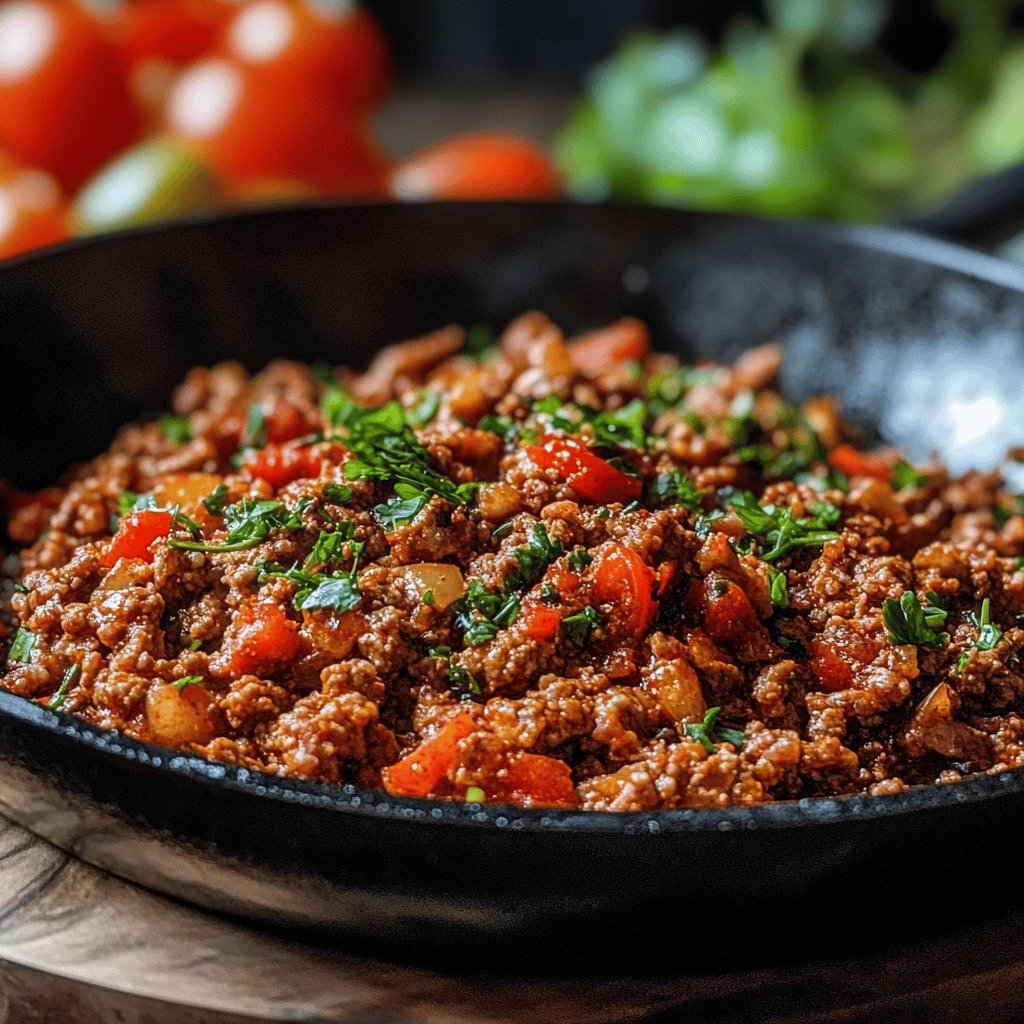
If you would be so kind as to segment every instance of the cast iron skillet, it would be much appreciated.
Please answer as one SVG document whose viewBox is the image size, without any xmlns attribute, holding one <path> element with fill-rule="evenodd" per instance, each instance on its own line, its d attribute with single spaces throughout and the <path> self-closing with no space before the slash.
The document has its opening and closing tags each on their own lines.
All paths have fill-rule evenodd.
<svg viewBox="0 0 1024 1024">
<path fill-rule="evenodd" d="M 989 257 L 904 232 L 792 224 L 656 209 L 516 204 L 307 208 L 206 219 L 71 245 L 0 269 L 0 473 L 27 487 L 53 481 L 68 462 L 100 451 L 122 421 L 165 407 L 172 386 L 193 364 L 238 357 L 254 370 L 277 356 L 362 364 L 379 345 L 453 321 L 502 323 L 526 308 L 540 307 L 573 331 L 630 313 L 647 319 L 659 345 L 727 360 L 754 342 L 780 339 L 789 355 L 783 383 L 792 396 L 838 391 L 849 413 L 919 457 L 938 447 L 957 466 L 995 462 L 1004 445 L 1024 438 L 1024 273 Z M 130 880 L 207 907 L 369 950 L 471 966 L 624 963 L 689 965 L 699 959 L 754 957 L 889 935 L 907 922 L 931 922 L 1020 897 L 1024 845 L 1024 773 L 979 777 L 954 786 L 918 788 L 890 798 L 825 799 L 751 808 L 614 815 L 439 803 L 273 778 L 138 744 L 4 693 L 0 698 L 0 811 L 55 843 Z"/>
</svg>

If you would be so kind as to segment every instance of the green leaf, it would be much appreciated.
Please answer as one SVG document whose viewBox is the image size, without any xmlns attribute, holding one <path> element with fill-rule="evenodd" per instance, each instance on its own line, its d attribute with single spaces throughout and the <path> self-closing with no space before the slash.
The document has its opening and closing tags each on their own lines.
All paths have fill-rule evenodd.
<svg viewBox="0 0 1024 1024">
<path fill-rule="evenodd" d="M 517 569 L 506 580 L 504 586 L 505 591 L 527 589 L 541 577 L 548 566 L 564 554 L 564 548 L 559 541 L 551 539 L 543 522 L 537 521 L 533 525 L 528 545 L 515 548 L 513 554 L 517 563 Z"/>
<path fill-rule="evenodd" d="M 418 400 L 408 414 L 408 420 L 411 425 L 418 427 L 424 426 L 434 419 L 440 406 L 441 396 L 436 392 L 421 388 Z"/>
<path fill-rule="evenodd" d="M 679 468 L 673 468 L 671 471 L 659 474 L 649 488 L 648 500 L 652 502 L 669 502 L 677 504 L 685 508 L 694 515 L 699 515 L 702 511 L 702 504 L 705 494 Z"/>
<path fill-rule="evenodd" d="M 624 445 L 642 451 L 646 449 L 648 442 L 645 426 L 648 415 L 647 403 L 638 398 L 632 400 L 617 410 L 599 413 L 589 418 L 594 431 L 595 442 L 598 446 L 609 447 Z"/>
<path fill-rule="evenodd" d="M 223 512 L 229 490 L 227 486 L 223 484 L 219 484 L 210 495 L 202 499 L 202 503 L 206 509 L 210 514 L 219 516 Z"/>
<path fill-rule="evenodd" d="M 171 685 L 180 691 L 184 690 L 187 686 L 202 683 L 203 681 L 203 676 L 199 675 L 188 675 L 173 682 Z"/>
<path fill-rule="evenodd" d="M 788 595 L 788 586 L 786 574 L 772 566 L 768 566 L 768 570 L 770 593 L 770 602 L 773 607 L 784 609 L 789 606 Z"/>
<path fill-rule="evenodd" d="M 407 525 L 425 508 L 429 501 L 429 497 L 423 493 L 414 497 L 405 499 L 396 496 L 374 507 L 374 512 L 382 528 L 387 532 L 392 532 L 400 527 Z"/>
<path fill-rule="evenodd" d="M 16 633 L 8 654 L 8 661 L 19 661 L 26 664 L 31 663 L 31 654 L 37 639 L 37 635 L 24 627 L 20 627 Z"/>
<path fill-rule="evenodd" d="M 883 620 L 887 628 L 889 641 L 893 644 L 914 644 L 926 646 L 943 646 L 949 642 L 949 633 L 935 629 L 945 622 L 948 614 L 946 610 L 931 604 L 922 605 L 917 595 L 910 590 L 903 594 L 898 602 L 892 598 L 886 597 L 882 605 Z"/>
<path fill-rule="evenodd" d="M 811 505 L 812 517 L 795 520 L 791 507 L 761 506 L 749 491 L 731 497 L 732 508 L 750 534 L 760 539 L 768 549 L 759 554 L 762 560 L 769 562 L 782 557 L 798 546 L 818 546 L 837 538 L 838 534 L 832 528 L 840 519 L 840 510 L 829 502 L 819 502 Z"/>
<path fill-rule="evenodd" d="M 891 483 L 894 490 L 898 491 L 910 488 L 918 488 L 926 485 L 929 480 L 928 476 L 919 472 L 906 461 L 899 461 L 893 468 L 891 474 Z"/>
<path fill-rule="evenodd" d="M 263 448 L 267 442 L 265 417 L 261 405 L 257 403 L 253 403 L 248 407 L 244 429 L 239 444 L 240 451 L 252 448 Z"/>
<path fill-rule="evenodd" d="M 65 701 L 68 692 L 80 674 L 81 672 L 81 665 L 74 663 L 65 671 L 58 689 L 50 699 L 47 704 L 47 708 L 52 711 L 57 711 L 61 709 Z"/>
<path fill-rule="evenodd" d="M 359 605 L 362 596 L 354 573 L 346 573 L 325 578 L 299 600 L 296 605 L 298 610 L 307 610 L 319 608 L 326 608 L 338 611 L 345 611 L 353 609 Z"/>
<path fill-rule="evenodd" d="M 477 429 L 493 433 L 508 441 L 518 433 L 519 425 L 515 420 L 508 416 L 489 414 L 485 414 L 477 424 Z"/>
<path fill-rule="evenodd" d="M 562 619 L 561 626 L 562 634 L 568 638 L 575 646 L 582 647 L 587 643 L 593 630 L 601 624 L 601 617 L 594 607 L 587 605 L 580 612 Z"/>
<path fill-rule="evenodd" d="M 708 708 L 701 723 L 687 723 L 684 728 L 685 734 L 703 745 L 709 754 L 714 754 L 719 743 L 729 743 L 738 748 L 745 742 L 745 733 L 741 730 L 718 725 L 717 720 L 721 710 L 720 706 Z"/>
<path fill-rule="evenodd" d="M 191 421 L 187 417 L 165 414 L 160 416 L 157 422 L 160 429 L 166 439 L 179 444 L 185 444 L 192 439 Z"/>
<path fill-rule="evenodd" d="M 335 483 L 327 483 L 322 487 L 321 494 L 325 499 L 342 504 L 347 503 L 352 497 L 352 489 L 346 485 Z"/>
<path fill-rule="evenodd" d="M 223 544 L 213 544 L 200 541 L 185 541 L 172 538 L 167 542 L 170 547 L 186 550 L 215 553 L 244 550 L 260 545 L 274 529 L 300 530 L 304 526 L 299 514 L 309 505 L 308 500 L 302 501 L 292 509 L 288 509 L 283 502 L 276 500 L 247 498 L 224 509 L 222 513 L 228 530 L 226 540 Z"/>
</svg>

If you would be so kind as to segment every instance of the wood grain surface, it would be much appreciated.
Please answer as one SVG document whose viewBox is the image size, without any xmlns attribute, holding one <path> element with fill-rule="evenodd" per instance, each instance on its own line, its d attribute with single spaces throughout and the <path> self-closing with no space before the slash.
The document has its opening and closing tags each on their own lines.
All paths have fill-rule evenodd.
<svg viewBox="0 0 1024 1024">
<path fill-rule="evenodd" d="M 146 1024 L 251 1021 L 344 1022 L 348 1024 L 477 1024 L 488 1022 L 582 1024 L 689 1022 L 852 1022 L 952 1024 L 968 1020 L 997 1024 L 1024 1020 L 1024 917 L 1019 912 L 901 947 L 782 968 L 698 976 L 664 976 L 515 978 L 478 974 L 469 963 L 462 975 L 375 961 L 285 940 L 159 897 L 91 868 L 0 819 L 0 993 L 6 993 L 8 1021 L 4 1021 L 4 995 L 0 995 L 0 1024 L 37 1022 Z"/>
</svg>

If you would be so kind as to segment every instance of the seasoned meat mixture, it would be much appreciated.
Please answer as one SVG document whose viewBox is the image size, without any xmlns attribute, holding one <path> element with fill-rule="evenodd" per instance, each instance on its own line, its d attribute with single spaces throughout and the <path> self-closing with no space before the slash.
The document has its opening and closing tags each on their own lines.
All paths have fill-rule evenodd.
<svg viewBox="0 0 1024 1024">
<path fill-rule="evenodd" d="M 993 471 L 952 479 L 938 462 L 912 467 L 894 450 L 861 451 L 828 397 L 792 405 L 773 388 L 781 355 L 772 345 L 750 350 L 732 366 L 687 365 L 649 350 L 647 329 L 631 318 L 571 340 L 541 313 L 528 313 L 494 339 L 454 327 L 383 350 L 362 375 L 278 361 L 253 378 L 235 363 L 192 371 L 173 397 L 173 414 L 124 429 L 108 452 L 71 472 L 61 486 L 12 500 L 8 536 L 25 549 L 8 558 L 0 685 L 18 695 L 139 739 L 275 774 L 379 787 L 398 795 L 619 811 L 754 803 L 827 794 L 881 793 L 1024 765 L 1024 506 Z"/>
</svg>

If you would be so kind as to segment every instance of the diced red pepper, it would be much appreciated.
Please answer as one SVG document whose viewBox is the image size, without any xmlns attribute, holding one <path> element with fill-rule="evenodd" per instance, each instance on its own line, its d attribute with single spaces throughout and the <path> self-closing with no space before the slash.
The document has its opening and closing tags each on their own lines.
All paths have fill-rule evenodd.
<svg viewBox="0 0 1024 1024">
<path fill-rule="evenodd" d="M 550 806 L 571 807 L 579 803 L 569 766 L 561 760 L 546 756 L 527 753 L 521 753 L 509 759 L 506 772 L 501 780 L 501 792 L 493 794 L 495 799 L 518 803 L 527 802 L 535 806 Z"/>
<path fill-rule="evenodd" d="M 471 715 L 461 712 L 450 719 L 434 737 L 423 742 L 410 753 L 394 764 L 382 770 L 382 780 L 385 790 L 393 795 L 413 797 L 425 797 L 432 793 L 443 779 L 456 760 L 459 742 L 478 728 Z"/>
<path fill-rule="evenodd" d="M 525 450 L 532 462 L 545 469 L 554 469 L 583 498 L 600 504 L 617 502 L 626 503 L 639 499 L 642 489 L 641 481 L 622 472 L 591 452 L 583 445 L 572 439 L 552 436 L 545 439 L 543 444 L 526 446 Z"/>
<path fill-rule="evenodd" d="M 561 615 L 556 609 L 538 605 L 523 609 L 520 616 L 526 636 L 532 639 L 543 640 L 553 639 L 558 634 L 561 623 Z"/>
<path fill-rule="evenodd" d="M 265 480 L 278 489 L 300 478 L 314 478 L 320 475 L 320 460 L 312 455 L 308 448 L 269 443 L 263 448 L 250 451 L 243 463 L 244 468 L 253 476 Z"/>
<path fill-rule="evenodd" d="M 234 621 L 238 627 L 228 665 L 229 672 L 237 678 L 242 675 L 266 673 L 294 658 L 301 644 L 298 624 L 289 619 L 283 609 L 271 603 L 257 603 L 243 606 Z"/>
<path fill-rule="evenodd" d="M 600 556 L 595 566 L 596 576 L 593 595 L 601 602 L 615 602 L 622 610 L 627 631 L 634 636 L 640 636 L 649 628 L 658 612 L 658 603 L 654 596 L 657 575 L 634 551 L 620 544 L 615 544 Z"/>
<path fill-rule="evenodd" d="M 705 625 L 707 632 L 716 642 L 736 642 L 762 629 L 761 623 L 756 611 L 742 588 L 734 582 L 713 574 L 706 578 L 704 587 L 706 600 Z"/>
<path fill-rule="evenodd" d="M 832 449 L 828 454 L 828 462 L 834 468 L 843 472 L 852 477 L 863 476 L 870 477 L 889 482 L 891 471 L 890 467 L 878 456 L 862 452 L 851 445 L 843 443 Z"/>
<path fill-rule="evenodd" d="M 851 627 L 843 625 L 838 627 L 829 627 L 823 635 L 814 638 L 810 643 L 811 665 L 823 689 L 833 692 L 845 689 L 853 685 L 857 671 L 872 662 L 881 648 L 881 644 L 873 638 L 864 636 Z"/>
<path fill-rule="evenodd" d="M 819 682 L 824 689 L 834 693 L 849 688 L 853 680 L 853 668 L 833 647 L 819 639 L 811 641 L 812 667 Z"/>
<path fill-rule="evenodd" d="M 266 402 L 262 404 L 267 442 L 279 444 L 293 440 L 309 433 L 310 428 L 302 412 L 287 400 L 279 399 L 272 402 Z"/>
<path fill-rule="evenodd" d="M 153 553 L 150 549 L 154 541 L 168 535 L 172 526 L 173 514 L 170 510 L 160 509 L 145 509 L 123 516 L 120 521 L 118 530 L 107 549 L 101 557 L 100 564 L 107 568 L 112 567 L 120 558 L 133 558 L 153 562 Z"/>
<path fill-rule="evenodd" d="M 632 360 L 642 360 L 649 352 L 650 342 L 648 329 L 642 321 L 632 317 L 625 317 L 610 325 L 587 333 L 570 341 L 568 347 L 574 367 L 586 373 L 596 374 L 607 369 L 616 363 Z"/>
</svg>

